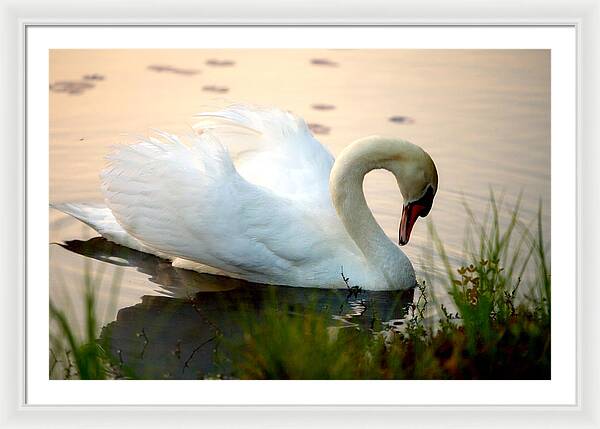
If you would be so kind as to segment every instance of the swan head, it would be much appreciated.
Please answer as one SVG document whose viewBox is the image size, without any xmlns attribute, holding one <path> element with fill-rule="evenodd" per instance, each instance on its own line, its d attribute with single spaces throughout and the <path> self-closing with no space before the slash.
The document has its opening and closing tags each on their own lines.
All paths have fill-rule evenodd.
<svg viewBox="0 0 600 429">
<path fill-rule="evenodd" d="M 436 166 L 429 154 L 420 147 L 416 145 L 401 139 L 376 136 L 370 136 L 357 141 L 357 152 L 362 152 L 361 156 L 363 164 L 369 169 L 383 168 L 393 173 L 396 179 L 403 198 L 403 210 L 399 228 L 399 244 L 404 245 L 408 243 L 412 229 L 419 217 L 424 217 L 428 215 L 431 209 L 438 186 L 438 176 Z"/>
<path fill-rule="evenodd" d="M 438 186 L 438 176 L 436 167 L 430 155 L 417 145 L 401 140 L 391 139 L 390 144 L 390 149 L 393 153 L 385 164 L 385 168 L 392 172 L 395 176 L 404 201 L 402 215 L 399 227 L 399 242 L 401 246 L 408 243 L 412 229 L 419 217 L 426 217 L 431 210 Z"/>
</svg>

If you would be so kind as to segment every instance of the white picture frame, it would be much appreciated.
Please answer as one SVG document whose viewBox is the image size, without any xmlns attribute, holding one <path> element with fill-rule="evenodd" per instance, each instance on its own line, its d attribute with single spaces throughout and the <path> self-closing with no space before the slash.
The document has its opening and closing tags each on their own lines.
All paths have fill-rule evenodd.
<svg viewBox="0 0 600 429">
<path fill-rule="evenodd" d="M 208 426 L 306 426 L 310 425 L 351 427 L 369 425 L 396 426 L 399 421 L 426 427 L 466 424 L 473 426 L 544 426 L 595 427 L 600 425 L 599 411 L 595 409 L 600 386 L 598 368 L 598 334 L 588 327 L 598 326 L 598 317 L 593 308 L 598 292 L 593 287 L 593 268 L 599 262 L 593 246 L 599 235 L 593 224 L 599 206 L 594 186 L 598 179 L 593 167 L 599 155 L 593 144 L 599 136 L 596 117 L 599 104 L 597 76 L 599 71 L 598 29 L 593 27 L 600 19 L 600 8 L 596 2 L 576 1 L 549 1 L 534 5 L 479 3 L 475 5 L 460 1 L 447 4 L 440 0 L 392 5 L 388 2 L 350 3 L 342 10 L 334 4 L 310 1 L 285 7 L 272 2 L 248 5 L 227 3 L 200 5 L 181 0 L 153 8 L 140 3 L 133 3 L 124 8 L 112 4 L 66 5 L 25 0 L 14 4 L 3 2 L 0 7 L 2 22 L 1 36 L 4 46 L 0 93 L 7 95 L 2 101 L 3 139 L 1 144 L 3 221 L 3 241 L 0 256 L 6 274 L 0 298 L 5 352 L 0 355 L 0 366 L 3 376 L 1 422 L 9 427 L 55 426 L 60 427 L 90 427 L 111 424 L 117 427 L 125 424 L 152 427 L 172 426 L 175 417 L 180 425 L 202 422 Z M 571 406 L 505 407 L 460 406 L 406 407 L 375 405 L 353 407 L 285 406 L 103 406 L 33 406 L 25 403 L 24 361 L 26 357 L 23 332 L 24 318 L 25 209 L 24 198 L 24 51 L 27 27 L 37 25 L 216 25 L 354 25 L 469 26 L 473 25 L 514 26 L 573 26 L 577 33 L 577 172 L 578 194 L 577 202 L 578 243 L 577 267 L 578 309 L 578 392 L 576 404 Z"/>
</svg>

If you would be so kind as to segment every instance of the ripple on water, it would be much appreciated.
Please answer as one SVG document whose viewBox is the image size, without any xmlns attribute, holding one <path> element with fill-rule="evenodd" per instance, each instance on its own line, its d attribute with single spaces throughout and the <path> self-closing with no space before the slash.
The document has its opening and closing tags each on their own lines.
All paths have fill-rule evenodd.
<svg viewBox="0 0 600 429">
<path fill-rule="evenodd" d="M 317 123 L 308 123 L 307 125 L 313 134 L 318 134 L 325 135 L 330 133 L 331 129 L 330 127 Z"/>
<path fill-rule="evenodd" d="M 222 67 L 231 67 L 235 65 L 235 62 L 231 60 L 208 59 L 205 63 L 205 64 L 209 66 Z"/>
<path fill-rule="evenodd" d="M 83 81 L 58 81 L 50 85 L 49 89 L 54 92 L 61 93 L 65 93 L 71 95 L 79 95 L 86 91 L 91 89 L 95 87 L 95 85 L 91 83 Z"/>
<path fill-rule="evenodd" d="M 415 123 L 414 119 L 407 116 L 396 115 L 390 117 L 388 121 L 399 124 L 413 124 Z"/>
<path fill-rule="evenodd" d="M 323 103 L 315 103 L 317 104 L 312 104 L 311 107 L 315 110 L 319 110 L 324 111 L 333 110 L 336 108 L 335 105 Z"/>
<path fill-rule="evenodd" d="M 223 93 L 227 93 L 229 90 L 229 88 L 225 86 L 211 85 L 206 85 L 202 87 L 202 90 L 206 92 Z"/>
<path fill-rule="evenodd" d="M 181 75 L 190 75 L 188 76 L 199 74 L 201 70 L 193 69 L 188 69 L 180 68 L 169 65 L 153 64 L 155 65 L 149 65 L 146 69 L 159 73 L 171 73 Z"/>
<path fill-rule="evenodd" d="M 310 61 L 312 65 L 320 66 L 333 67 L 337 67 L 338 63 L 335 62 L 325 58 L 315 58 Z"/>
<path fill-rule="evenodd" d="M 105 78 L 106 77 L 102 75 L 97 73 L 93 73 L 91 74 L 87 74 L 83 76 L 84 81 L 85 80 L 92 81 L 103 81 Z"/>
</svg>

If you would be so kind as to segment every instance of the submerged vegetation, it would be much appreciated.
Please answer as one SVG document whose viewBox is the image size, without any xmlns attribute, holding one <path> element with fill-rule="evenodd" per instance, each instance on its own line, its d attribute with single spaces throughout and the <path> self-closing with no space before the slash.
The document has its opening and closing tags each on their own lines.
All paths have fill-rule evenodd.
<svg viewBox="0 0 600 429">
<path fill-rule="evenodd" d="M 481 220 L 468 210 L 470 230 L 466 234 L 464 263 L 453 268 L 432 223 L 429 230 L 436 252 L 445 267 L 445 276 L 421 280 L 414 292 L 414 298 L 406 308 L 404 319 L 395 323 L 372 311 L 366 324 L 333 321 L 331 309 L 316 299 L 290 304 L 276 292 L 259 307 L 242 302 L 237 312 L 237 331 L 228 336 L 219 332 L 220 352 L 215 357 L 215 374 L 201 374 L 203 378 L 278 379 L 550 379 L 550 349 L 551 291 L 550 269 L 543 233 L 540 207 L 536 222 L 527 226 L 520 221 L 518 201 L 505 219 L 501 215 L 502 203 L 498 203 L 492 194 L 488 216 Z M 65 312 L 50 302 L 50 316 L 55 328 L 51 337 L 50 378 L 136 378 L 136 373 L 124 362 L 119 349 L 111 348 L 107 339 L 97 339 L 99 327 L 95 316 L 97 309 L 94 293 L 101 279 L 86 275 L 84 296 L 85 329 L 83 333 L 76 333 Z M 344 298 L 357 300 L 369 307 L 369 294 L 350 284 L 351 280 L 344 276 L 351 293 Z M 449 297 L 445 304 L 438 301 L 432 289 L 433 284 Z M 117 294 L 119 278 L 110 287 Z"/>
</svg>

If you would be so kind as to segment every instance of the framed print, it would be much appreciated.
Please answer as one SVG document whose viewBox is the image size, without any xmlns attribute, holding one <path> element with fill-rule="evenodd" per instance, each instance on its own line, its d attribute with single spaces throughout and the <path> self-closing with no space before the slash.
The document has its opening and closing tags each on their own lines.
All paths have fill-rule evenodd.
<svg viewBox="0 0 600 429">
<path fill-rule="evenodd" d="M 465 410 L 482 424 L 492 416 L 505 424 L 530 426 L 533 420 L 597 425 L 598 419 L 582 398 L 593 398 L 595 334 L 586 331 L 596 317 L 590 307 L 595 292 L 586 286 L 584 262 L 595 257 L 586 246 L 598 232 L 586 226 L 598 199 L 591 195 L 593 150 L 586 142 L 596 130 L 593 120 L 586 135 L 584 119 L 593 116 L 596 77 L 585 79 L 598 54 L 582 50 L 583 22 L 556 18 L 544 22 L 492 21 L 421 22 L 341 19 L 303 21 L 202 18 L 192 22 L 43 21 L 20 15 L 19 86 L 12 90 L 22 105 L 16 146 L 7 145 L 17 161 L 5 171 L 16 173 L 13 237 L 23 248 L 3 259 L 14 265 L 20 305 L 5 312 L 20 370 L 12 374 L 14 411 L 7 414 L 15 425 L 34 424 L 39 414 L 54 412 L 60 422 L 82 422 L 104 409 L 114 422 L 144 413 L 144 424 L 166 424 L 176 412 L 225 424 L 221 417 L 296 415 L 300 426 L 314 418 L 333 425 L 339 413 L 372 417 L 390 425 L 396 412 L 435 426 L 437 419 L 464 419 L 457 410 Z M 581 20 L 598 13 L 598 7 L 581 3 Z"/>
</svg>

